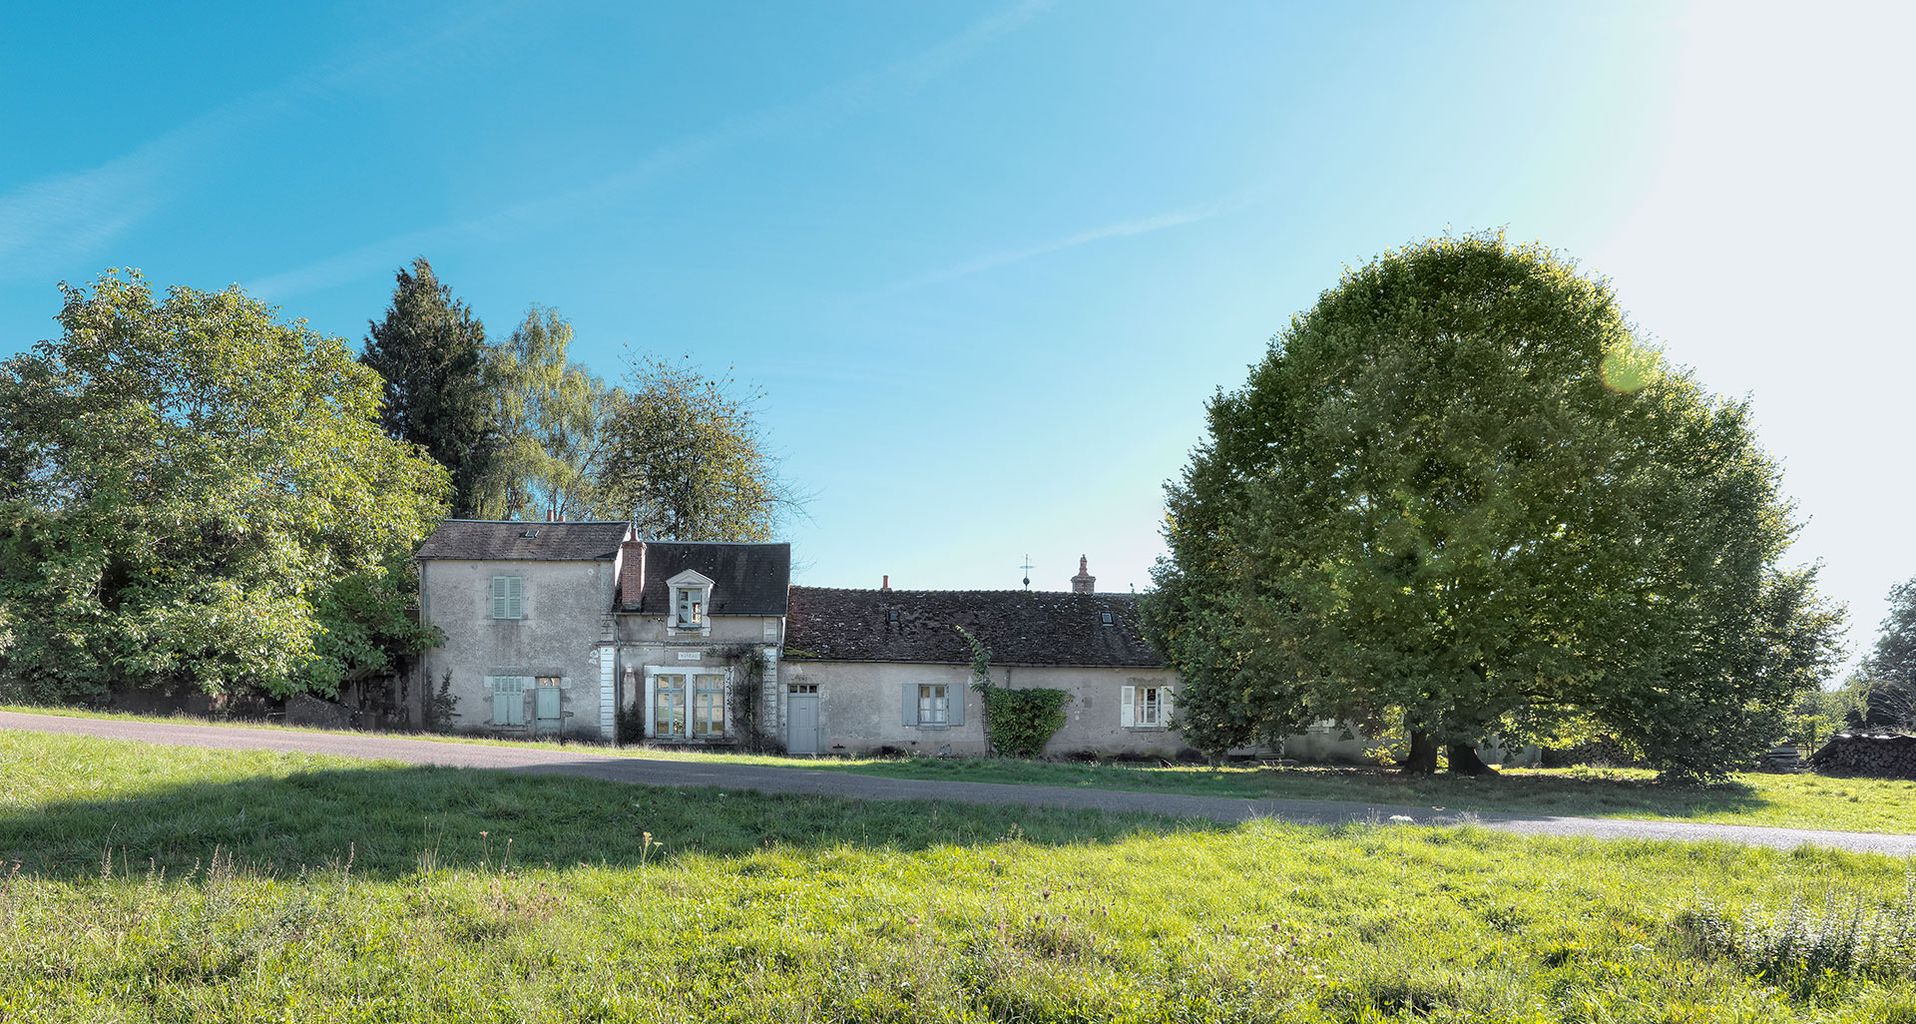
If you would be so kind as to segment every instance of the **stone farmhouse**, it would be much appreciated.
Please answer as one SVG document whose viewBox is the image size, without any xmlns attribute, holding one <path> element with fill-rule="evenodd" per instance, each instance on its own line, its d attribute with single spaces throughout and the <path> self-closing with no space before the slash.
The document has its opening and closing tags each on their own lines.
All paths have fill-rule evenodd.
<svg viewBox="0 0 1916 1024">
<path fill-rule="evenodd" d="M 520 522 L 447 520 L 419 550 L 422 620 L 442 631 L 445 641 L 420 659 L 416 691 L 454 698 L 444 724 L 457 731 L 697 746 L 768 746 L 796 754 L 895 752 L 975 754 L 986 750 L 980 695 L 971 688 L 971 653 L 960 626 L 992 648 L 992 676 L 1000 686 L 1057 688 L 1068 692 L 1067 720 L 1045 753 L 1173 756 L 1185 746 L 1169 725 L 1177 679 L 1140 633 L 1136 595 L 1099 593 L 1083 559 L 1069 591 L 935 591 L 792 586 L 789 544 L 644 541 L 624 522 Z"/>
</svg>

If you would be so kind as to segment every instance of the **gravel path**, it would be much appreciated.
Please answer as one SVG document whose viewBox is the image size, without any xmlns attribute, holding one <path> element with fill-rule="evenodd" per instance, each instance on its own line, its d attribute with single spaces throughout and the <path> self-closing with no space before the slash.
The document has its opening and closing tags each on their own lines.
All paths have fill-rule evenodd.
<svg viewBox="0 0 1916 1024">
<path fill-rule="evenodd" d="M 1433 825 L 1469 822 L 1510 833 L 1643 840 L 1718 841 L 1786 849 L 1806 844 L 1899 856 L 1916 856 L 1916 836 L 1671 821 L 1608 819 L 1489 812 L 1459 813 L 1425 807 L 1286 799 L 1252 799 L 1030 785 L 888 778 L 837 771 L 691 761 L 670 761 L 508 744 L 463 744 L 365 734 L 143 722 L 0 712 L 0 728 L 223 749 L 266 749 L 457 767 L 582 776 L 652 786 L 693 786 L 792 794 L 811 794 L 871 800 L 932 800 L 1155 814 L 1233 822 L 1265 817 L 1304 825 L 1403 820 Z"/>
</svg>

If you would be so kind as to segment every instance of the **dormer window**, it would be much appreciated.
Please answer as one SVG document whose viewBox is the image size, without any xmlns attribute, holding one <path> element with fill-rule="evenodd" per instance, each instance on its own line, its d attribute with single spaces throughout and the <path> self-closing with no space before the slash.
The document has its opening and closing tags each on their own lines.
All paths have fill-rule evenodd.
<svg viewBox="0 0 1916 1024">
<path fill-rule="evenodd" d="M 668 613 L 668 625 L 675 630 L 709 632 L 713 581 L 699 573 L 689 570 L 673 577 L 666 582 L 671 603 Z"/>
</svg>

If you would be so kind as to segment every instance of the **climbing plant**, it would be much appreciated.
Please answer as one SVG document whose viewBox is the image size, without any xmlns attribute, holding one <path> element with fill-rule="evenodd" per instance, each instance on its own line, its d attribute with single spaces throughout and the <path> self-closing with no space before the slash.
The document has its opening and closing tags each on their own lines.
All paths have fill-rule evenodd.
<svg viewBox="0 0 1916 1024">
<path fill-rule="evenodd" d="M 972 688 L 981 693 L 985 712 L 984 719 L 987 741 L 996 753 L 1015 757 L 1034 758 L 1041 754 L 1045 746 L 1066 722 L 1064 707 L 1069 697 L 1066 691 L 1049 688 L 1011 689 L 997 686 L 992 679 L 990 668 L 991 651 L 983 642 L 963 627 L 956 627 L 971 649 Z"/>
<path fill-rule="evenodd" d="M 765 720 L 765 704 L 762 693 L 766 665 L 763 650 L 752 644 L 741 644 L 722 650 L 720 656 L 736 663 L 730 694 L 732 725 L 743 748 L 753 751 L 765 751 L 773 746 L 772 736 Z"/>
</svg>

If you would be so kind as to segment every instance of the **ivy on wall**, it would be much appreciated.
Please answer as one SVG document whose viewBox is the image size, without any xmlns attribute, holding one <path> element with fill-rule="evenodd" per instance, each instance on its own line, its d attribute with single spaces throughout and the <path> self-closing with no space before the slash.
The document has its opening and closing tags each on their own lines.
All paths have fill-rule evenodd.
<svg viewBox="0 0 1916 1024">
<path fill-rule="evenodd" d="M 1011 689 L 996 686 L 990 672 L 990 649 L 964 627 L 955 627 L 968 643 L 972 653 L 972 688 L 982 693 L 984 708 L 984 722 L 987 740 L 993 750 L 1002 755 L 1024 758 L 1038 758 L 1046 745 L 1066 722 L 1064 707 L 1070 696 L 1065 690 L 1046 688 Z"/>
</svg>

